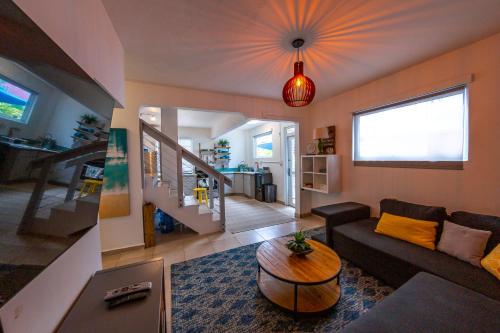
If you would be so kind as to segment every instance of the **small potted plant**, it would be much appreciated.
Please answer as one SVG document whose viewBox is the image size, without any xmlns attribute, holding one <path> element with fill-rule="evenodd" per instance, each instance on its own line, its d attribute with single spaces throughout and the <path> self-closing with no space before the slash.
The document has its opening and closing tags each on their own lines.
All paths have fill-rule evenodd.
<svg viewBox="0 0 500 333">
<path fill-rule="evenodd" d="M 226 147 L 229 146 L 229 141 L 226 139 L 222 139 L 218 140 L 218 145 L 222 147 Z"/>
<path fill-rule="evenodd" d="M 291 250 L 293 255 L 304 256 L 312 252 L 313 250 L 309 243 L 306 242 L 306 238 L 303 232 L 299 231 L 294 234 L 294 235 L 292 240 L 288 241 L 286 245 L 289 250 Z"/>
<path fill-rule="evenodd" d="M 93 115 L 89 114 L 85 114 L 81 116 L 81 121 L 86 124 L 91 125 L 97 123 L 97 117 Z"/>
</svg>

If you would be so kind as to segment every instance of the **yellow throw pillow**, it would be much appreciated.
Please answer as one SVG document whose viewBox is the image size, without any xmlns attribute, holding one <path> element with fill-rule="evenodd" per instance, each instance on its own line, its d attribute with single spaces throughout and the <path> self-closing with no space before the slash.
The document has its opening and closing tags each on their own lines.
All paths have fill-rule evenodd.
<svg viewBox="0 0 500 333">
<path fill-rule="evenodd" d="M 500 242 L 488 255 L 481 260 L 481 264 L 486 270 L 492 274 L 498 279 L 500 280 Z"/>
<path fill-rule="evenodd" d="M 439 223 L 436 222 L 420 220 L 394 215 L 387 213 L 383 213 L 376 227 L 375 232 L 396 238 L 433 250 L 435 250 L 435 246 L 436 230 Z"/>
</svg>

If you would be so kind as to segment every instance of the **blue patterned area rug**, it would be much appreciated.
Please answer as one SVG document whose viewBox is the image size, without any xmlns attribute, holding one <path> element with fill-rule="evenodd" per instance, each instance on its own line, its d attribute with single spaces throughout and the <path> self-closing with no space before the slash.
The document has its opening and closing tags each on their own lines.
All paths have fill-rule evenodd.
<svg viewBox="0 0 500 333">
<path fill-rule="evenodd" d="M 343 259 L 340 280 L 342 296 L 338 304 L 331 310 L 325 313 L 302 318 L 294 319 L 292 315 L 269 302 L 260 292 L 256 283 L 257 266 L 255 254 L 260 243 L 241 247 L 172 265 L 172 326 L 173 332 L 282 332 L 336 332 L 391 293 L 393 289 Z"/>
</svg>

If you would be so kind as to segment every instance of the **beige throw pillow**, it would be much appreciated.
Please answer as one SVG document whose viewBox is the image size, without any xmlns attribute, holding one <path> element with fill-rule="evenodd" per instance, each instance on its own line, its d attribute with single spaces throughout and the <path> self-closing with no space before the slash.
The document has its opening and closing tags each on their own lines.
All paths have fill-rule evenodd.
<svg viewBox="0 0 500 333">
<path fill-rule="evenodd" d="M 480 261 L 484 255 L 484 251 L 488 240 L 492 233 L 491 231 L 480 230 L 467 227 L 452 223 L 448 221 L 444 221 L 443 231 L 437 247 L 438 250 L 479 267 L 481 267 Z"/>
</svg>

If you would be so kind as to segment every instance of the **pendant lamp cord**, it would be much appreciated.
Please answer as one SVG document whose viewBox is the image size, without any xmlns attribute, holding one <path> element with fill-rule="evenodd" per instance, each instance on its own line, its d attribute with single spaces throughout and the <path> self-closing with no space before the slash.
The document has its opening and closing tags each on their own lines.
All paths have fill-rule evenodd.
<svg viewBox="0 0 500 333">
<path fill-rule="evenodd" d="M 297 50 L 297 62 L 299 62 L 299 55 L 300 47 L 298 47 Z"/>
</svg>

